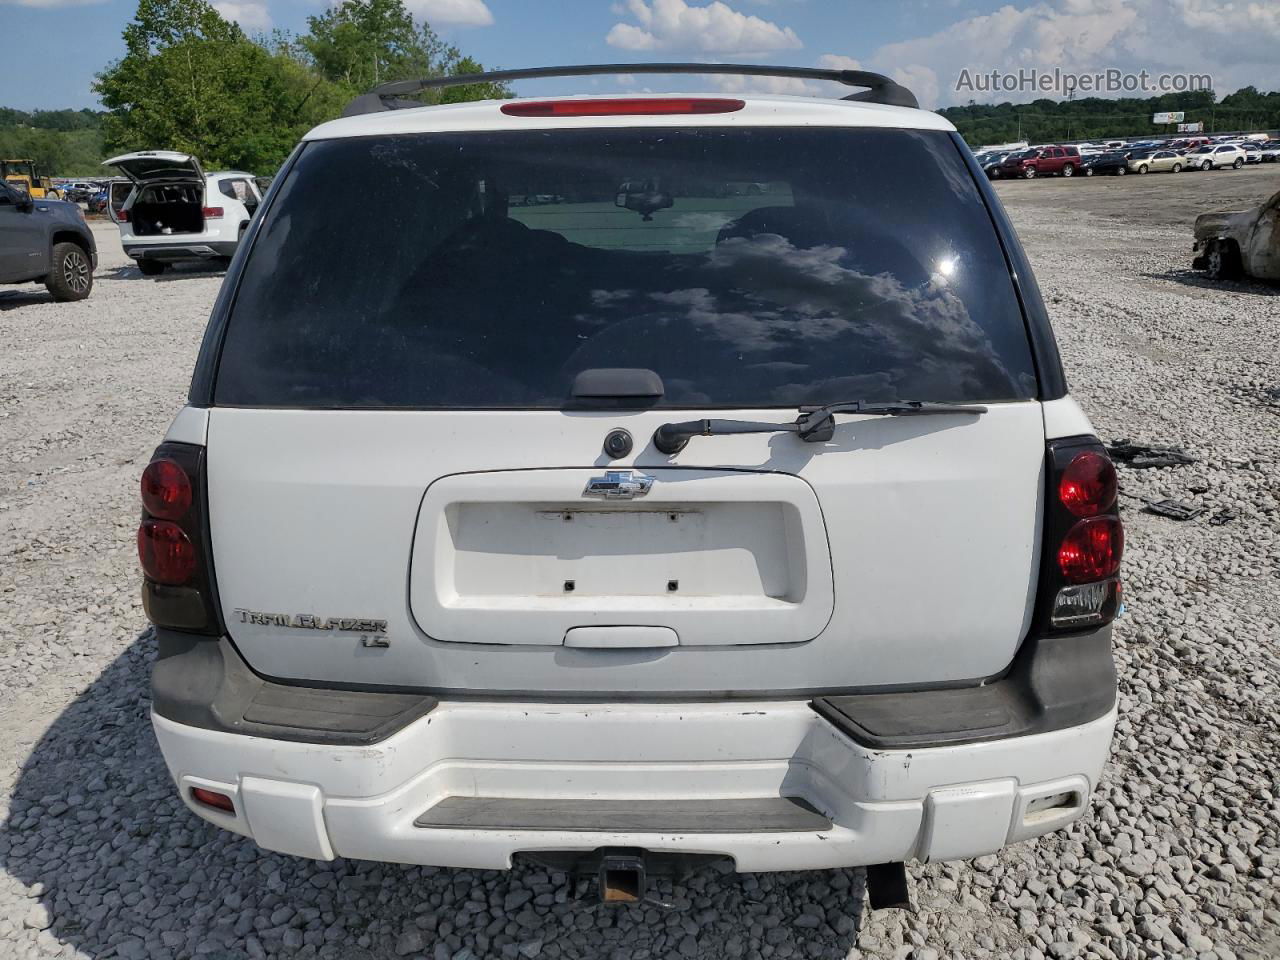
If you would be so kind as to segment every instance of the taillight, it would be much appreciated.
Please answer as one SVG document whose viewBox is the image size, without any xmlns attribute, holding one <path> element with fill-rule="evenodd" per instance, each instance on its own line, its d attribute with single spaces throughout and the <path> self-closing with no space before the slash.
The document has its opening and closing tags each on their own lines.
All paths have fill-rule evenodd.
<svg viewBox="0 0 1280 960">
<path fill-rule="evenodd" d="M 202 210 L 203 219 L 218 219 L 224 217 L 224 208 L 220 207 L 204 207 Z"/>
<path fill-rule="evenodd" d="M 1093 451 L 1085 451 L 1074 456 L 1062 473 L 1058 486 L 1059 501 L 1073 514 L 1079 517 L 1094 517 L 1111 508 L 1116 501 L 1118 486 L 1115 468 L 1107 456 Z"/>
<path fill-rule="evenodd" d="M 1118 485 L 1115 470 L 1101 443 L 1092 436 L 1051 441 L 1046 449 L 1047 492 L 1044 521 L 1044 553 L 1037 606 L 1037 620 L 1044 629 L 1055 631 L 1095 628 L 1111 621 L 1119 611 L 1121 590 L 1118 574 L 1123 551 L 1124 537 L 1117 506 Z"/>
<path fill-rule="evenodd" d="M 708 114 L 735 112 L 745 107 L 745 101 L 731 98 L 714 98 L 665 97 L 661 98 L 625 98 L 539 101 L 519 101 L 503 104 L 500 108 L 504 114 L 520 117 L 571 117 L 594 116 Z"/>
<path fill-rule="evenodd" d="M 118 222 L 129 222 L 129 212 L 124 209 L 120 209 L 116 215 Z"/>
<path fill-rule="evenodd" d="M 139 560 L 145 574 L 158 583 L 170 585 L 181 585 L 190 580 L 196 569 L 196 557 L 194 545 L 178 524 L 167 520 L 145 519 L 140 525 L 137 536 Z"/>
<path fill-rule="evenodd" d="M 1058 564 L 1063 577 L 1068 583 L 1077 584 L 1099 581 L 1112 576 L 1118 572 L 1123 548 L 1123 531 L 1119 518 L 1107 516 L 1078 521 L 1067 533 L 1058 549 Z"/>
<path fill-rule="evenodd" d="M 152 461 L 144 471 L 141 480 L 141 496 L 144 507 L 152 516 L 168 520 L 179 520 L 191 506 L 192 492 L 190 480 L 184 470 L 172 459 L 158 459 Z"/>
<path fill-rule="evenodd" d="M 159 627 L 212 635 L 222 633 L 217 607 L 215 585 L 209 554 L 204 491 L 205 448 L 187 443 L 166 442 L 160 445 L 142 475 L 140 489 L 143 512 L 137 535 L 138 557 L 144 573 L 143 604 L 148 617 Z"/>
</svg>

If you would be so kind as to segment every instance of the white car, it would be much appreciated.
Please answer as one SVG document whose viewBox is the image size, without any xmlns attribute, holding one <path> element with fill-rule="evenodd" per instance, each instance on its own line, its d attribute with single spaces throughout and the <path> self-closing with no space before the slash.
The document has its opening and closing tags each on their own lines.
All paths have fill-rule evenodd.
<svg viewBox="0 0 1280 960">
<path fill-rule="evenodd" d="M 1280 140 L 1272 140 L 1260 144 L 1261 158 L 1261 162 L 1275 162 L 1280 161 Z"/>
<path fill-rule="evenodd" d="M 135 186 L 119 212 L 109 206 L 112 219 L 118 223 L 124 254 L 135 260 L 142 273 L 149 275 L 161 274 L 173 262 L 197 260 L 230 260 L 263 198 L 252 174 L 238 171 L 204 172 L 196 158 L 186 154 L 167 151 L 143 151 L 110 158 L 103 165 L 117 167 Z"/>
<path fill-rule="evenodd" d="M 1207 144 L 1194 150 L 1186 155 L 1187 170 L 1211 170 L 1226 167 L 1238 169 L 1246 163 L 1246 152 L 1237 144 Z"/>
<path fill-rule="evenodd" d="M 1245 162 L 1249 164 L 1262 162 L 1262 150 L 1260 145 L 1252 141 L 1243 141 L 1238 144 L 1244 154 Z"/>
<path fill-rule="evenodd" d="M 249 231 L 209 322 L 188 399 L 143 475 L 139 554 L 160 651 L 152 679 L 153 728 L 182 799 L 196 815 L 282 853 L 501 870 L 522 857 L 597 876 L 606 901 L 642 900 L 648 871 L 720 857 L 742 872 L 869 865 L 873 907 L 902 895 L 905 862 L 971 858 L 1065 826 L 1085 814 L 1109 750 L 1118 702 L 1109 626 L 1119 607 L 1122 544 L 1114 467 L 1066 385 L 1043 303 L 1013 226 L 954 126 L 887 78 L 858 72 L 795 69 L 786 74 L 868 86 L 862 101 L 706 93 L 513 99 L 392 110 L 374 93 L 304 137 Z M 723 190 L 724 183 L 767 183 L 761 195 Z"/>
</svg>

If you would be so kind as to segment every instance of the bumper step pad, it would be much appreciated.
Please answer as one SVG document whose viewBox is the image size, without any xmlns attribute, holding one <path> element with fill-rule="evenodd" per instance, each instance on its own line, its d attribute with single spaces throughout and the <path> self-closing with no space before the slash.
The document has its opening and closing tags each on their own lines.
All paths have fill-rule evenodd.
<svg viewBox="0 0 1280 960">
<path fill-rule="evenodd" d="M 806 832 L 830 830 L 833 822 L 800 799 L 784 797 L 682 800 L 617 800 L 498 798 L 452 796 L 431 807 L 415 821 L 415 827 L 440 829 L 573 831 L 670 834 L 681 833 L 716 834 Z"/>
</svg>

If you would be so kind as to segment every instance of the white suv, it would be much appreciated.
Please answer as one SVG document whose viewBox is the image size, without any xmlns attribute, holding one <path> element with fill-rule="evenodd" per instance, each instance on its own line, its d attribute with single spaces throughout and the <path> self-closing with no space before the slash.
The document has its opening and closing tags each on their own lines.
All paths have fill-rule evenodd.
<svg viewBox="0 0 1280 960">
<path fill-rule="evenodd" d="M 183 799 L 195 813 L 268 849 L 318 859 L 341 857 L 499 869 L 521 857 L 599 873 L 608 900 L 642 897 L 644 871 L 720 856 L 744 872 L 872 865 L 872 904 L 893 901 L 907 860 L 967 859 L 1064 826 L 1082 815 L 1104 767 L 1117 712 L 1109 626 L 1119 607 L 1122 539 L 1113 466 L 1066 386 L 1044 306 L 1016 235 L 975 160 L 950 124 L 890 82 L 863 72 L 791 70 L 871 88 L 852 101 L 766 96 L 552 97 L 388 110 L 384 104 L 312 130 L 278 176 L 213 309 L 188 399 L 143 475 L 139 550 L 160 653 L 153 675 L 154 730 Z"/>
<path fill-rule="evenodd" d="M 1188 170 L 1211 170 L 1225 167 L 1240 168 L 1246 163 L 1246 152 L 1237 144 L 1207 144 L 1198 148 L 1187 155 Z"/>
<path fill-rule="evenodd" d="M 136 261 L 141 272 L 148 275 L 160 274 L 173 262 L 197 260 L 230 260 L 262 199 L 253 174 L 237 171 L 204 172 L 195 157 L 171 151 L 144 151 L 111 158 L 103 164 L 116 167 L 133 182 L 133 190 L 119 211 L 108 205 L 109 215 L 118 225 L 125 254 Z"/>
</svg>

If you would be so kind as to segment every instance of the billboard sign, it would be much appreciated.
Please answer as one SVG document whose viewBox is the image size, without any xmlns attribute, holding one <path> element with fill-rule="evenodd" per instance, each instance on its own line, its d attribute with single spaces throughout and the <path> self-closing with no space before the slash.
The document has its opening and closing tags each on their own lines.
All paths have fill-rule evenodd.
<svg viewBox="0 0 1280 960">
<path fill-rule="evenodd" d="M 1160 124 L 1180 123 L 1185 119 L 1185 112 L 1162 112 L 1153 114 L 1153 124 Z"/>
<path fill-rule="evenodd" d="M 1203 132 L 1204 126 L 1203 121 L 1197 122 L 1179 123 L 1177 126 L 1177 132 L 1182 133 L 1198 133 Z"/>
</svg>

